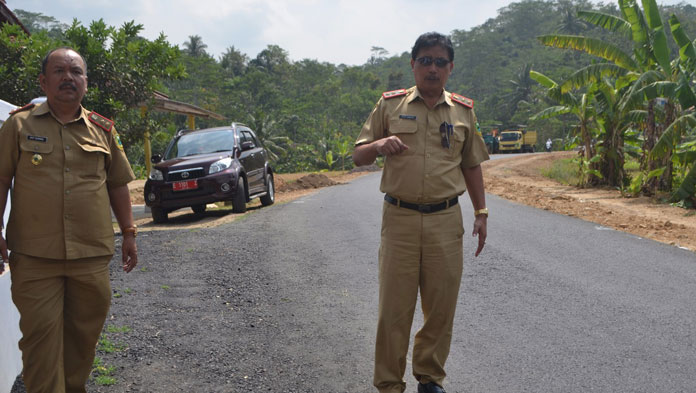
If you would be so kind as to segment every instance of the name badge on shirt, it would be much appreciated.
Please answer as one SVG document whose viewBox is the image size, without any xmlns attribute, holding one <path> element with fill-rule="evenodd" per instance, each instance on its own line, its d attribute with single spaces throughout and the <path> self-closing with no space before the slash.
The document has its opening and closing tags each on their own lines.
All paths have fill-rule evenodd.
<svg viewBox="0 0 696 393">
<path fill-rule="evenodd" d="M 414 115 L 408 115 L 402 114 L 398 116 L 400 117 L 398 118 L 402 119 L 411 120 L 416 120 L 417 117 Z"/>
<path fill-rule="evenodd" d="M 39 136 L 28 135 L 27 138 L 30 141 L 40 142 L 44 143 L 47 142 L 47 137 Z"/>
</svg>

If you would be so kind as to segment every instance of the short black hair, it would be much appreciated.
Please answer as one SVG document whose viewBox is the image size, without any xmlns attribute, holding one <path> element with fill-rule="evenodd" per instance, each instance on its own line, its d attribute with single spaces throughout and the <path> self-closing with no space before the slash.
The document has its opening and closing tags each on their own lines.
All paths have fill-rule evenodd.
<svg viewBox="0 0 696 393">
<path fill-rule="evenodd" d="M 429 32 L 425 33 L 418 37 L 412 49 L 411 54 L 412 60 L 415 60 L 420 50 L 424 48 L 428 48 L 436 46 L 440 46 L 448 51 L 449 58 L 450 62 L 454 60 L 454 51 L 452 43 L 449 37 L 439 33 L 435 32 Z"/>
<path fill-rule="evenodd" d="M 42 61 L 41 68 L 41 74 L 46 75 L 46 70 L 49 58 L 53 53 L 59 50 L 70 50 L 78 54 L 82 60 L 85 68 L 85 75 L 87 72 L 87 65 L 86 61 L 82 55 L 76 50 L 75 49 L 70 47 L 64 46 L 65 47 L 60 47 L 50 50 L 43 59 Z"/>
</svg>

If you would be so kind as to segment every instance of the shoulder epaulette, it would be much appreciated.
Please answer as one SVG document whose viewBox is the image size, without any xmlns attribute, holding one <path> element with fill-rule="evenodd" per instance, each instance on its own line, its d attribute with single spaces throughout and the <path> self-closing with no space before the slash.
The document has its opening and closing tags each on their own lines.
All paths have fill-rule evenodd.
<svg viewBox="0 0 696 393">
<path fill-rule="evenodd" d="M 404 95 L 408 94 L 406 89 L 399 89 L 397 90 L 390 91 L 386 92 L 383 92 L 382 95 L 384 99 L 388 99 Z"/>
<path fill-rule="evenodd" d="M 474 101 L 471 99 L 455 93 L 451 93 L 451 99 L 456 102 L 469 108 L 473 109 Z"/>
<path fill-rule="evenodd" d="M 104 131 L 109 132 L 113 129 L 114 121 L 107 118 L 95 112 L 90 112 L 88 116 L 89 120 L 96 125 L 104 130 Z"/>
<path fill-rule="evenodd" d="M 13 115 L 16 113 L 21 112 L 32 108 L 36 105 L 32 103 L 31 103 L 16 109 L 8 113 L 11 115 Z"/>
</svg>

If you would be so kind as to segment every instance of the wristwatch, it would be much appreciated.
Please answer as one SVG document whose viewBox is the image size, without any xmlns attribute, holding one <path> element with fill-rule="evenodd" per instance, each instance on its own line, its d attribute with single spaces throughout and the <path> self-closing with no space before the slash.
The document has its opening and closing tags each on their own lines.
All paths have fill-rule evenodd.
<svg viewBox="0 0 696 393">
<path fill-rule="evenodd" d="M 121 232 L 124 237 L 127 233 L 132 233 L 134 238 L 137 237 L 138 230 L 137 229 L 137 225 L 134 224 L 133 226 L 125 228 L 123 228 L 122 227 Z"/>
<path fill-rule="evenodd" d="M 483 215 L 488 216 L 489 214 L 489 212 L 487 208 L 483 208 L 474 211 L 474 216 Z"/>
</svg>

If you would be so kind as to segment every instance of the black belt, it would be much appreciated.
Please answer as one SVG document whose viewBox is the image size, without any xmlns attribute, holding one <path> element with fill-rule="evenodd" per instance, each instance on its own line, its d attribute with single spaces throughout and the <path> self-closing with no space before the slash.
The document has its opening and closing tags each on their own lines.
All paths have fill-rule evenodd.
<svg viewBox="0 0 696 393">
<path fill-rule="evenodd" d="M 457 204 L 458 202 L 458 197 L 455 197 L 449 200 L 440 203 L 432 204 L 415 204 L 402 201 L 387 194 L 385 194 L 384 200 L 389 203 L 396 206 L 413 210 L 418 211 L 422 213 L 432 213 L 446 209 Z"/>
</svg>

